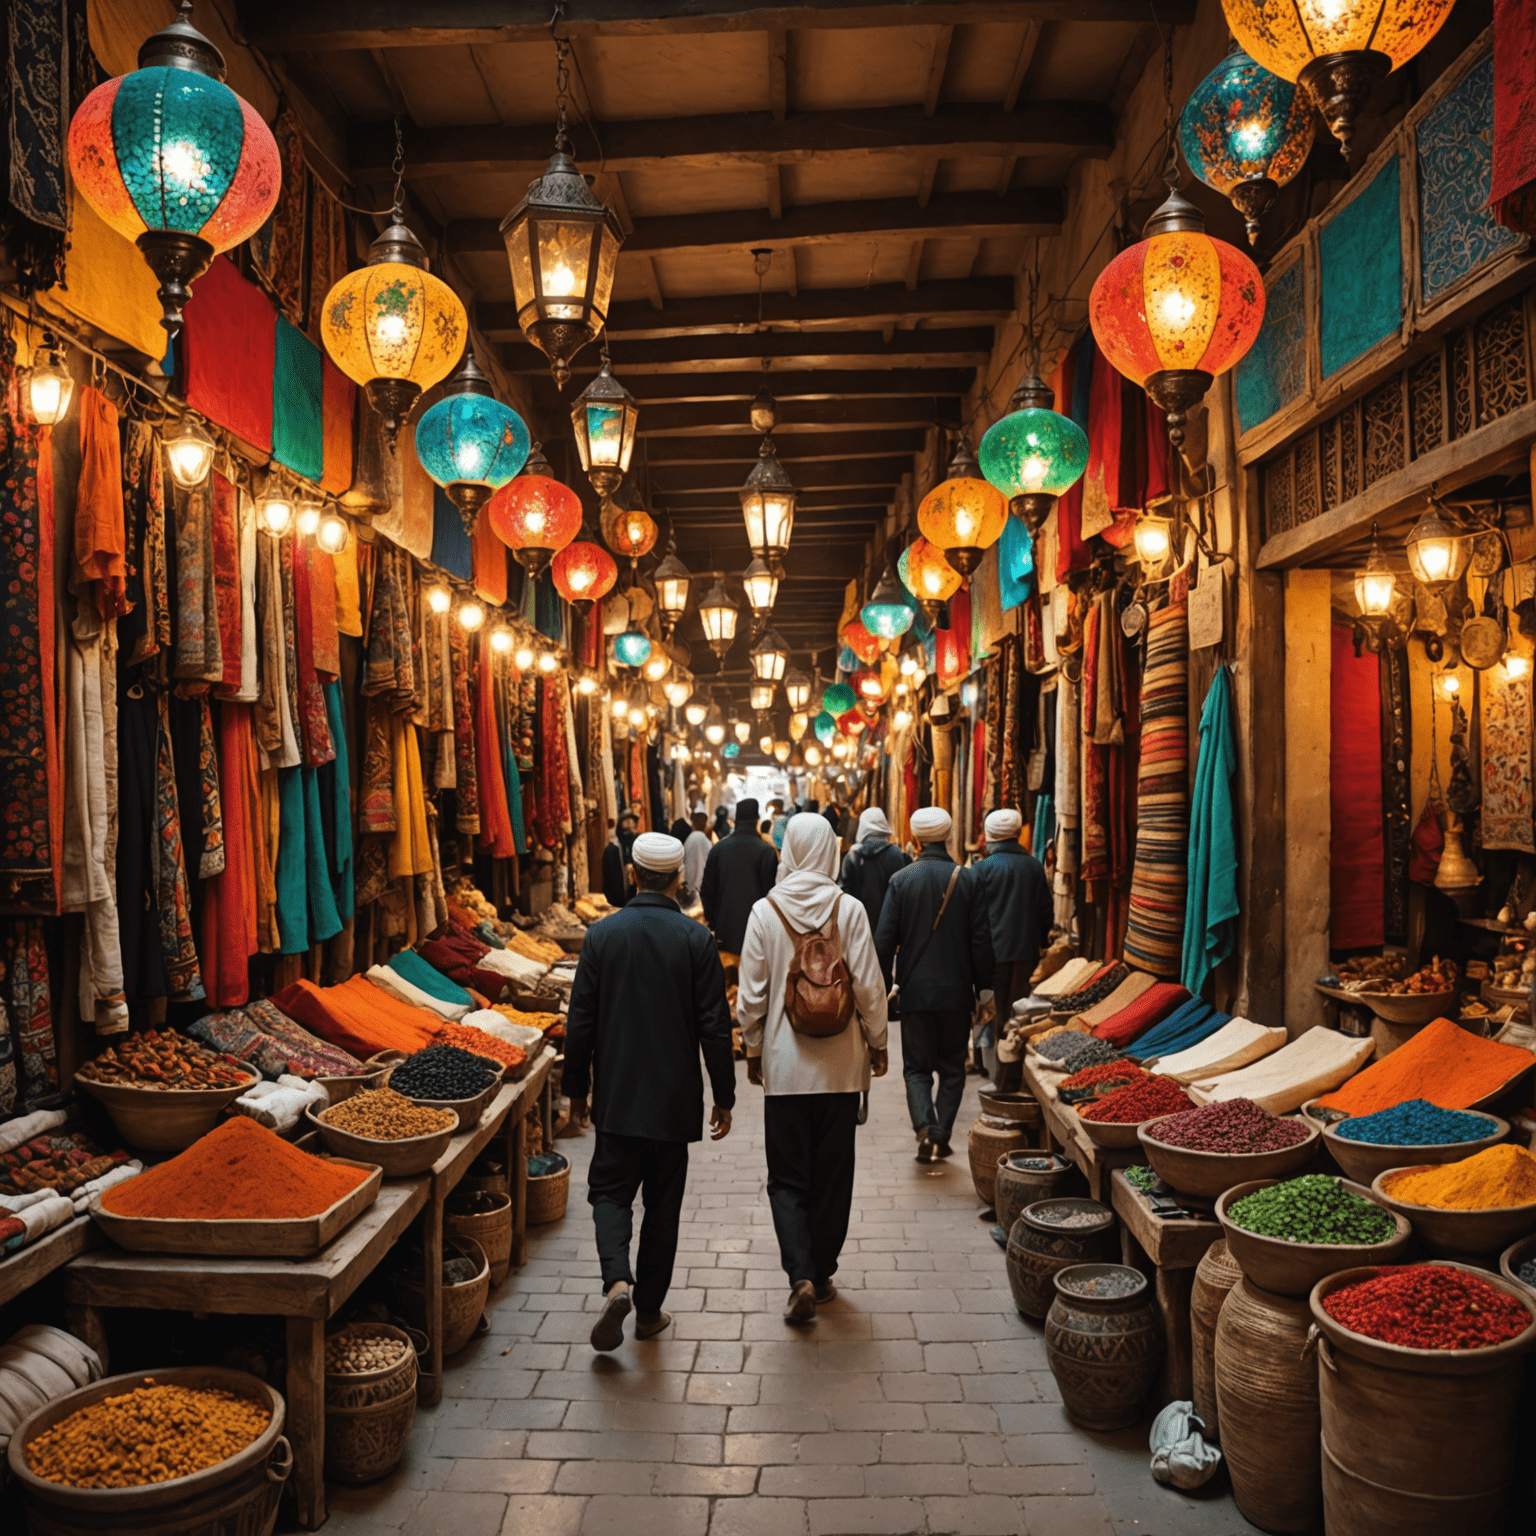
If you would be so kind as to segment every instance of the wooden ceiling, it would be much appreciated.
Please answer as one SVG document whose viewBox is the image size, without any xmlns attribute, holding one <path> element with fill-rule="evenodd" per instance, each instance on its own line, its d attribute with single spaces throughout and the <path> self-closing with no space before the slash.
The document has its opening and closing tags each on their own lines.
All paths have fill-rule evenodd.
<svg viewBox="0 0 1536 1536">
<path fill-rule="evenodd" d="M 826 1 L 796 6 L 726 0 L 238 0 L 238 31 L 269 57 L 345 139 L 348 177 L 381 203 L 393 179 L 394 117 L 401 120 L 413 217 L 447 255 L 504 370 L 523 384 L 535 436 L 566 438 L 568 401 L 598 366 L 595 347 L 580 354 L 564 401 L 556 395 L 545 359 L 518 334 L 499 223 L 549 157 L 555 113 L 553 14 L 572 48 L 572 136 L 577 159 L 626 229 L 608 327 L 614 371 L 641 402 L 638 480 L 690 568 L 739 572 L 750 559 L 736 491 L 757 454 L 746 406 L 765 376 L 780 402 L 779 457 L 802 495 L 774 623 L 800 655 L 831 640 L 846 581 L 862 572 L 866 547 L 931 427 L 957 424 L 962 400 L 993 349 L 994 325 L 1016 310 L 1015 282 L 1036 238 L 1055 235 L 1071 212 L 1065 182 L 1076 159 L 1110 152 L 1117 95 L 1156 35 L 1146 0 Z M 1194 0 L 1159 0 L 1163 26 L 1192 20 Z M 738 641 L 724 672 L 745 676 L 745 645 Z M 708 670 L 708 652 L 693 634 L 695 669 Z M 753 250 L 770 253 L 760 281 Z"/>
</svg>

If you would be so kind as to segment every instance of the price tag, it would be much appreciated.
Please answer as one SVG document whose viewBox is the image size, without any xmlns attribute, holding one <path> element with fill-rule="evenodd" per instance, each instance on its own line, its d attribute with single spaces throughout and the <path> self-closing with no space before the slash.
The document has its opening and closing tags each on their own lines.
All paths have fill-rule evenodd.
<svg viewBox="0 0 1536 1536">
<path fill-rule="evenodd" d="M 1190 649 L 1206 648 L 1218 644 L 1223 637 L 1224 617 L 1224 565 L 1208 566 L 1201 571 L 1199 583 L 1190 593 L 1188 615 Z"/>
</svg>

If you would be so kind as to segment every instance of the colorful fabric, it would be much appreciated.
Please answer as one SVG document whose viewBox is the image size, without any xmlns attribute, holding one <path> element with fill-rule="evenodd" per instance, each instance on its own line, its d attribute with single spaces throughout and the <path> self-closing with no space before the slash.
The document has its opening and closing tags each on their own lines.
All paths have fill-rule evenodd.
<svg viewBox="0 0 1536 1536">
<path fill-rule="evenodd" d="M 1159 982 L 1146 989 L 1138 998 L 1092 1030 L 1094 1036 L 1119 1049 L 1124 1049 L 1189 1001 L 1189 992 L 1177 983 Z"/>
<path fill-rule="evenodd" d="M 472 543 L 473 583 L 478 594 L 488 602 L 498 605 L 506 603 L 508 592 L 508 549 L 495 532 L 489 517 L 482 512 L 477 521 Z"/>
<path fill-rule="evenodd" d="M 1536 23 L 1530 0 L 1494 0 L 1494 58 L 1493 157 L 1492 187 L 1489 200 L 1501 225 L 1525 233 L 1536 232 L 1536 135 L 1532 126 L 1536 121 Z"/>
<path fill-rule="evenodd" d="M 433 511 L 433 534 L 430 558 L 433 564 L 464 581 L 472 579 L 474 572 L 474 557 L 470 538 L 466 533 L 458 510 L 450 500 L 441 486 L 434 486 Z"/>
<path fill-rule="evenodd" d="M 1201 711 L 1187 866 L 1187 900 L 1180 980 L 1191 993 L 1199 993 L 1210 973 L 1233 952 L 1240 906 L 1237 887 L 1236 812 L 1233 791 L 1237 752 L 1227 667 L 1218 667 Z"/>
<path fill-rule="evenodd" d="M 8 983 L 8 1004 L 20 1099 L 25 1108 L 31 1108 L 58 1093 L 57 1053 L 53 1027 L 47 954 L 42 921 L 30 919 L 8 925 L 4 946 Z"/>
<path fill-rule="evenodd" d="M 198 776 L 202 815 L 202 844 L 199 865 L 200 878 L 206 879 L 223 871 L 226 863 L 226 849 L 218 758 L 209 699 L 205 693 L 200 700 L 200 720 Z"/>
<path fill-rule="evenodd" d="M 79 424 L 81 467 L 75 507 L 74 578 L 77 584 L 92 583 L 96 609 L 104 620 L 126 612 L 126 537 L 119 411 L 99 390 L 87 385 L 79 391 Z"/>
<path fill-rule="evenodd" d="M 400 1002 L 359 974 L 340 985 L 323 989 L 308 980 L 299 980 L 273 995 L 271 1002 L 283 1013 L 324 1039 L 363 1061 L 384 1050 L 403 1050 L 410 1053 L 432 1044 L 442 1025 L 441 1017 Z"/>
<path fill-rule="evenodd" d="M 542 750 L 539 757 L 538 836 L 544 846 L 552 848 L 560 845 L 569 829 L 568 814 L 568 764 L 564 714 L 566 697 L 564 679 L 543 678 L 540 685 L 541 704 Z"/>
<path fill-rule="evenodd" d="M 422 560 L 432 560 L 436 525 L 435 502 L 438 489 L 421 465 L 415 449 L 414 430 L 401 431 L 396 450 L 400 476 L 400 527 L 397 541 L 406 551 Z"/>
<path fill-rule="evenodd" d="M 471 1008 L 475 1003 L 470 993 L 414 951 L 407 949 L 397 953 L 386 962 L 388 967 L 415 987 L 441 1002 Z"/>
<path fill-rule="evenodd" d="M 360 784 L 359 811 L 359 830 L 364 833 L 383 834 L 393 832 L 397 824 L 393 786 L 390 741 L 390 713 L 381 700 L 368 700 L 365 709 L 364 752 Z"/>
<path fill-rule="evenodd" d="M 318 482 L 322 490 L 339 495 L 351 488 L 354 475 L 354 419 L 356 407 L 356 385 L 326 357 L 322 357 L 322 378 L 321 399 L 323 446 L 323 470 Z"/>
<path fill-rule="evenodd" d="M 1536 853 L 1536 829 L 1533 825 L 1532 746 L 1532 690 L 1529 676 L 1511 677 L 1504 666 L 1487 669 L 1479 680 L 1482 710 L 1482 847 L 1490 849 L 1508 849 Z"/>
<path fill-rule="evenodd" d="M 213 486 L 211 481 L 189 491 L 176 486 L 174 493 L 176 533 L 175 567 L 176 585 L 176 647 L 172 675 L 182 686 L 179 691 L 190 694 L 200 691 L 194 684 L 210 684 L 223 678 L 222 636 L 219 621 L 216 567 L 213 550 L 212 513 Z"/>
<path fill-rule="evenodd" d="M 1231 1022 L 1231 1016 L 1217 1010 L 1202 998 L 1192 997 L 1156 1026 L 1126 1048 L 1125 1055 L 1136 1061 L 1160 1059 L 1188 1049 L 1212 1036 Z"/>
<path fill-rule="evenodd" d="M 168 697 L 162 693 L 158 700 L 155 777 L 157 869 L 156 882 L 161 946 L 171 998 L 198 1000 L 206 996 L 192 933 L 191 903 L 178 805 Z"/>
<path fill-rule="evenodd" d="M 1379 657 L 1367 651 L 1356 657 L 1351 627 L 1332 625 L 1330 797 L 1333 822 L 1330 849 L 1331 947 L 1345 949 L 1382 944 L 1384 931 L 1383 890 L 1385 853 L 1382 820 Z"/>
<path fill-rule="evenodd" d="M 58 0 L 11 0 L 7 30 L 5 112 L 5 133 L 8 167 L 7 189 L 9 206 L 37 226 L 63 234 L 68 228 L 68 198 L 65 155 L 70 93 L 70 7 Z"/>
<path fill-rule="evenodd" d="M 310 179 L 304 154 L 303 136 L 299 118 L 291 108 L 285 108 L 272 124 L 281 170 L 281 190 L 270 217 L 249 242 L 251 256 L 282 313 L 302 324 L 306 318 L 304 274 L 307 254 L 306 217 Z"/>
<path fill-rule="evenodd" d="M 295 541 L 293 553 L 294 627 L 296 642 L 298 682 L 298 710 L 303 747 L 303 759 L 305 767 L 316 768 L 333 760 L 335 752 L 331 739 L 325 703 L 316 669 L 314 645 L 314 605 L 311 592 L 312 570 L 310 541 Z"/>
<path fill-rule="evenodd" d="M 257 842 L 262 814 L 257 777 L 256 754 L 251 707 L 226 701 L 220 715 L 221 776 L 225 860 L 223 870 L 205 882 L 204 893 L 202 963 L 209 1001 L 220 1008 L 243 1004 L 249 996 L 249 959 L 258 952 L 257 873 Z"/>
<path fill-rule="evenodd" d="M 281 314 L 276 318 L 272 383 L 272 450 L 274 459 L 305 478 L 319 482 L 325 472 L 324 394 L 321 350 Z"/>
<path fill-rule="evenodd" d="M 304 767 L 280 771 L 279 784 L 281 799 L 281 826 L 276 869 L 277 916 L 281 940 L 279 953 L 299 954 L 339 933 L 342 927 L 326 862 L 316 770 Z"/>
<path fill-rule="evenodd" d="M 476 680 L 473 740 L 475 753 L 475 776 L 479 792 L 481 829 L 478 843 L 494 857 L 513 857 L 517 851 L 508 805 L 508 793 L 496 719 L 493 657 L 488 638 L 481 634 Z"/>
<path fill-rule="evenodd" d="M 358 541 L 350 538 L 342 552 L 332 557 L 335 582 L 335 610 L 336 624 L 339 634 L 361 638 L 364 632 L 360 607 L 360 586 L 358 556 Z"/>
<path fill-rule="evenodd" d="M 427 826 L 425 785 L 422 776 L 417 728 L 399 713 L 389 716 L 393 787 L 397 823 L 390 846 L 389 867 L 391 879 L 430 873 L 433 867 L 433 850 Z"/>
<path fill-rule="evenodd" d="M 273 449 L 273 386 L 276 316 L 273 304 L 262 289 L 240 277 L 230 257 L 217 255 L 197 282 L 184 311 L 182 338 L 188 406 L 263 452 Z"/>
<path fill-rule="evenodd" d="M 166 352 L 166 333 L 160 324 L 161 310 L 156 280 L 136 247 L 107 225 L 76 188 L 71 196 L 71 227 L 66 254 L 63 283 L 39 297 L 43 308 L 85 322 L 148 357 L 159 361 Z"/>
<path fill-rule="evenodd" d="M 341 686 L 337 679 L 326 683 L 323 690 L 335 752 L 334 760 L 320 771 L 320 791 L 331 800 L 331 820 L 334 826 L 334 844 L 330 873 L 338 913 L 343 922 L 354 916 L 354 896 L 353 841 L 350 767 Z"/>
<path fill-rule="evenodd" d="M 120 622 L 120 641 L 128 651 L 130 665 L 169 649 L 173 639 L 168 580 L 164 480 L 158 436 L 147 423 L 131 419 L 124 423 L 123 484 L 127 546 L 137 558 L 137 571 L 129 575 L 127 595 L 133 611 Z"/>
<path fill-rule="evenodd" d="M 311 1033 L 285 1014 L 270 1000 L 261 1000 L 247 1005 L 241 1012 L 257 1028 L 261 1030 L 277 1051 L 283 1055 L 289 1072 L 304 1076 L 331 1075 L 356 1075 L 363 1065 L 360 1059 Z"/>
<path fill-rule="evenodd" d="M 212 497 L 209 505 L 213 578 L 222 672 L 216 688 L 221 697 L 228 697 L 240 693 L 244 685 L 243 669 L 244 627 L 238 492 L 235 485 L 216 472 L 212 475 Z"/>
</svg>

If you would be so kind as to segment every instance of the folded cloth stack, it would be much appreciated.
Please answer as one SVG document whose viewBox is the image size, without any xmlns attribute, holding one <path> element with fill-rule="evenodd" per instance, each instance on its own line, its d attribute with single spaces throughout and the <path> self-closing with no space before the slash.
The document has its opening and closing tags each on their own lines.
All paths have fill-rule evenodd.
<svg viewBox="0 0 1536 1536">
<path fill-rule="evenodd" d="M 1189 1001 L 1189 994 L 1181 984 L 1168 982 L 1153 982 L 1128 1004 L 1095 1026 L 1091 1033 L 1133 1056 L 1139 1056 L 1139 1049 L 1132 1049 L 1131 1044 L 1145 1038 L 1149 1032 L 1160 1032 L 1169 1016 Z"/>
<path fill-rule="evenodd" d="M 210 1014 L 188 1026 L 188 1034 L 214 1049 L 246 1062 L 270 1081 L 289 1073 L 306 1077 L 357 1075 L 363 1069 L 359 1059 L 314 1035 L 281 1012 L 270 1000 L 258 1000 L 236 1009 Z"/>
<path fill-rule="evenodd" d="M 1230 1021 L 1230 1016 L 1216 1009 L 1209 1003 L 1198 997 L 1192 997 L 1159 1024 L 1127 1049 L 1127 1054 L 1137 1061 L 1145 1061 L 1186 1049 L 1213 1035 Z"/>
<path fill-rule="evenodd" d="M 1287 1031 L 1282 1027 L 1266 1028 L 1243 1018 L 1233 1018 L 1196 1044 L 1160 1055 L 1148 1069 L 1155 1075 L 1169 1076 L 1183 1085 L 1205 1080 L 1235 1071 L 1271 1054 L 1287 1043 Z"/>
<path fill-rule="evenodd" d="M 25 1418 L 55 1399 L 99 1380 L 104 1373 L 101 1360 L 93 1350 L 61 1329 L 33 1323 L 17 1331 L 0 1350 L 0 1455 L 4 1452 L 15 1429 Z"/>
<path fill-rule="evenodd" d="M 497 1038 L 521 1047 L 530 1054 L 541 1045 L 544 1031 L 530 1025 L 515 1023 L 498 1010 L 488 1009 L 471 1012 L 462 1022 L 466 1027 L 477 1028 Z"/>
<path fill-rule="evenodd" d="M 1075 990 L 1101 969 L 1100 963 L 1086 958 L 1077 957 L 1070 959 L 1059 969 L 1032 988 L 1031 996 L 1053 998 Z"/>
<path fill-rule="evenodd" d="M 1123 977 L 1115 988 L 1100 1001 L 1081 1010 L 1076 1016 L 1076 1022 L 1092 1030 L 1113 1017 L 1132 1004 L 1154 985 L 1156 978 L 1146 971 L 1131 968 Z"/>
<path fill-rule="evenodd" d="M 305 978 L 291 984 L 271 999 L 279 1008 L 317 1034 L 363 1060 L 385 1050 L 401 1050 L 409 1054 L 433 1043 L 446 1022 L 437 1013 L 405 1004 L 360 974 L 334 987 L 320 988 Z"/>
<path fill-rule="evenodd" d="M 232 1103 L 231 1109 L 280 1134 L 296 1126 L 309 1104 L 321 1109 L 329 1104 L 328 1091 L 320 1083 L 293 1076 L 285 1075 L 272 1082 L 262 1081 Z"/>
<path fill-rule="evenodd" d="M 500 997 L 506 978 L 495 971 L 481 968 L 480 962 L 483 957 L 497 952 L 476 938 L 467 929 L 449 919 L 432 938 L 419 945 L 417 952 L 441 972 L 464 987 L 471 988 L 493 1002 Z"/>
<path fill-rule="evenodd" d="M 41 1110 L 11 1120 L 0 1123 L 0 1154 L 4 1154 L 47 1132 L 64 1125 L 68 1117 L 65 1110 Z"/>
<path fill-rule="evenodd" d="M 450 1021 L 458 1021 L 475 1006 L 475 1000 L 469 992 L 438 970 L 414 951 L 404 950 L 391 957 L 387 964 L 374 966 L 364 973 L 369 980 L 402 1002 L 431 1011 Z"/>
<path fill-rule="evenodd" d="M 511 949 L 494 949 L 479 958 L 479 965 L 482 970 L 488 970 L 525 985 L 534 983 L 543 978 L 550 968 L 542 962 L 532 959 Z"/>
<path fill-rule="evenodd" d="M 1198 1081 L 1189 1088 L 1192 1096 L 1200 1103 L 1246 1098 L 1273 1114 L 1282 1115 L 1294 1111 L 1304 1103 L 1339 1086 L 1362 1067 L 1372 1056 L 1375 1042 L 1369 1037 L 1353 1037 L 1316 1025 L 1279 1050 L 1235 1072 Z"/>
</svg>

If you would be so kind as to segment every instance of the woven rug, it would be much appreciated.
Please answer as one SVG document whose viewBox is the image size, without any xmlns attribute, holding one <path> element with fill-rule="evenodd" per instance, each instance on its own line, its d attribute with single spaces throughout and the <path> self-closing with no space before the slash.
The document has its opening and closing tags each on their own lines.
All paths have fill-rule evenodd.
<svg viewBox="0 0 1536 1536">
<path fill-rule="evenodd" d="M 1138 810 L 1136 843 L 1124 953 L 1127 962 L 1159 976 L 1178 977 L 1181 965 L 1187 873 L 1188 812 L 1187 799 L 1188 742 L 1187 734 L 1188 651 L 1186 602 L 1179 602 L 1157 612 L 1149 621 L 1146 665 L 1141 689 L 1141 747 L 1138 770 Z"/>
</svg>

